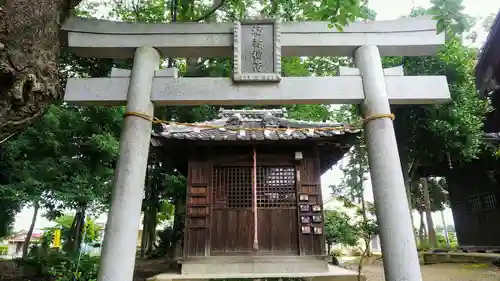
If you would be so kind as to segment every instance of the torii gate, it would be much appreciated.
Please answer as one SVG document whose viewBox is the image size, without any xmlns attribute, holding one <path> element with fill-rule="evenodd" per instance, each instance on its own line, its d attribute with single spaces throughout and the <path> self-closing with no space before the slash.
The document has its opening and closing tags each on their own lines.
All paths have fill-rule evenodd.
<svg viewBox="0 0 500 281">
<path fill-rule="evenodd" d="M 412 18 L 389 21 L 353 23 L 342 32 L 329 28 L 326 22 L 279 23 L 272 20 L 252 20 L 234 23 L 201 24 L 196 23 L 152 24 L 117 22 L 72 18 L 62 27 L 68 34 L 68 44 L 77 55 L 88 57 L 134 58 L 132 71 L 114 69 L 111 78 L 69 79 L 64 101 L 81 104 L 126 104 L 128 112 L 139 112 L 153 116 L 153 104 L 186 105 L 214 104 L 219 105 L 327 103 L 334 104 L 361 104 L 364 117 L 377 117 L 364 124 L 375 203 L 379 224 L 386 281 L 421 281 L 421 275 L 394 130 L 390 114 L 389 104 L 424 104 L 446 102 L 450 97 L 446 78 L 442 76 L 402 76 L 402 68 L 382 69 L 381 56 L 416 56 L 433 55 L 444 42 L 444 34 L 436 34 L 436 22 L 427 18 Z M 136 241 L 151 134 L 151 121 L 135 116 L 130 116 L 124 120 L 112 199 L 104 240 L 99 281 L 132 281 L 135 259 Z M 232 78 L 177 78 L 175 69 L 159 70 L 160 56 L 186 57 L 234 56 L 234 74 Z M 281 77 L 281 56 L 353 56 L 357 69 L 341 68 L 339 77 Z"/>
</svg>

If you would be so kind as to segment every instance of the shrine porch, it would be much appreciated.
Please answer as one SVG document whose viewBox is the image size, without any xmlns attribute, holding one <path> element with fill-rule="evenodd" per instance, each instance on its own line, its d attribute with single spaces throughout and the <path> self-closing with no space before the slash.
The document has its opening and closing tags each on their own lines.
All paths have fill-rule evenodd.
<svg viewBox="0 0 500 281">
<path fill-rule="evenodd" d="M 149 279 L 149 281 L 185 281 L 192 280 L 201 281 L 217 279 L 251 279 L 274 278 L 307 278 L 308 281 L 358 281 L 358 273 L 354 271 L 348 270 L 338 266 L 328 265 L 327 266 L 326 270 L 322 270 L 306 272 L 285 272 L 279 273 L 259 272 L 259 266 L 255 266 L 255 271 L 252 273 L 246 273 L 228 272 L 222 271 L 218 273 L 207 273 L 201 272 L 193 274 L 168 273 L 160 274 Z M 365 276 L 362 275 L 360 280 L 362 281 L 366 280 Z M 271 267 L 275 264 L 268 264 L 267 267 Z"/>
</svg>

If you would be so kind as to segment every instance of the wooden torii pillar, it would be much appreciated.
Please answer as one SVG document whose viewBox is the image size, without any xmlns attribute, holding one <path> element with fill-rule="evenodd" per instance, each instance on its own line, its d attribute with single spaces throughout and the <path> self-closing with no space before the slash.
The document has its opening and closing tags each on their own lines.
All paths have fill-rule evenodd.
<svg viewBox="0 0 500 281">
<path fill-rule="evenodd" d="M 408 206 L 389 104 L 423 104 L 447 102 L 450 98 L 446 77 L 440 76 L 402 76 L 399 69 L 382 70 L 381 56 L 415 56 L 434 55 L 444 42 L 444 34 L 436 34 L 436 22 L 427 18 L 413 18 L 379 22 L 355 23 L 345 28 L 343 32 L 328 28 L 328 22 L 279 23 L 272 20 L 251 20 L 239 23 L 200 24 L 196 23 L 153 24 L 116 22 L 73 18 L 62 27 L 68 34 L 68 44 L 77 55 L 88 57 L 127 58 L 134 57 L 133 70 L 114 70 L 110 78 L 68 79 L 65 101 L 73 103 L 106 105 L 127 104 L 127 110 L 153 115 L 153 104 L 184 105 L 308 104 L 317 103 L 344 104 L 361 104 L 364 117 L 378 117 L 364 124 L 369 157 L 370 171 L 380 232 L 386 281 L 422 281 Z M 151 121 L 135 116 L 128 116 L 124 121 L 115 181 L 103 248 L 99 281 L 131 281 L 134 269 L 136 236 L 140 219 L 140 212 L 151 131 Z M 178 78 L 174 69 L 158 70 L 161 57 L 189 57 L 234 56 L 234 74 L 232 78 Z M 357 69 L 342 68 L 338 77 L 281 77 L 281 55 L 286 56 L 353 56 Z"/>
</svg>

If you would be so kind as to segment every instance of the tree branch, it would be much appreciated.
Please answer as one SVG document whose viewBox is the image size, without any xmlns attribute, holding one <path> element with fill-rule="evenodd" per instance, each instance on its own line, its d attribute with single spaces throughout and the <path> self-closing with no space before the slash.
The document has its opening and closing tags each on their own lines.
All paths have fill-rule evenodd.
<svg viewBox="0 0 500 281">
<path fill-rule="evenodd" d="M 414 161 L 413 162 L 409 171 L 409 181 L 412 182 L 415 176 L 420 165 L 420 161 L 421 160 L 417 159 Z"/>
<path fill-rule="evenodd" d="M 220 8 L 225 4 L 226 0 L 220 0 L 220 2 L 208 12 L 199 18 L 194 20 L 191 21 L 193 22 L 198 22 L 206 19 L 212 15 Z"/>
</svg>

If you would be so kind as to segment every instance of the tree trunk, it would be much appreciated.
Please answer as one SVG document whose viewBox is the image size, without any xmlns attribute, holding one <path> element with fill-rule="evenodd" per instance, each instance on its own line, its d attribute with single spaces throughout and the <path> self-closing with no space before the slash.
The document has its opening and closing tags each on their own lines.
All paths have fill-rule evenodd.
<svg viewBox="0 0 500 281">
<path fill-rule="evenodd" d="M 76 253 L 80 253 L 81 246 L 83 239 L 84 233 L 86 212 L 86 208 L 87 204 L 85 203 L 81 205 L 80 204 L 80 209 L 78 219 L 77 226 L 75 230 L 75 239 L 74 250 L 72 250 Z"/>
<path fill-rule="evenodd" d="M 146 250 L 147 255 L 149 255 L 153 254 L 156 238 L 156 228 L 157 212 L 158 208 L 152 208 L 149 212 L 149 221 L 147 226 L 148 228 L 148 236 L 147 252 Z M 158 199 L 153 199 L 156 200 Z"/>
<path fill-rule="evenodd" d="M 431 212 L 430 197 L 427 182 L 427 178 L 422 178 L 422 186 L 424 201 L 425 211 L 426 215 L 427 225 L 428 234 L 430 245 L 433 248 L 437 248 L 437 240 L 435 231 L 432 218 Z"/>
<path fill-rule="evenodd" d="M 410 166 L 408 156 L 408 151 L 407 147 L 402 146 L 398 146 L 399 150 L 401 165 L 403 176 L 408 203 L 410 215 L 412 230 L 414 240 L 417 245 L 417 238 L 415 234 L 414 228 L 413 205 L 413 200 L 411 190 L 413 178 L 415 176 L 418 165 L 418 161 L 414 161 L 411 167 Z"/>
<path fill-rule="evenodd" d="M 147 234 L 149 221 L 148 215 L 148 211 L 150 207 L 151 189 L 151 178 L 150 180 L 151 172 L 151 165 L 148 165 L 147 169 L 146 180 L 145 190 L 145 194 L 144 198 L 142 202 L 143 216 L 142 234 L 141 241 L 141 246 L 140 255 L 141 259 L 145 258 L 147 254 L 147 249 L 149 241 L 148 242 L 149 235 Z M 151 157 L 150 158 L 148 161 L 150 161 Z"/>
<path fill-rule="evenodd" d="M 49 105 L 60 98 L 62 92 L 61 90 L 57 63 L 60 54 L 59 29 L 61 24 L 70 13 L 70 9 L 78 4 L 79 0 L 39 0 L 35 2 L 30 0 L 9 0 L 0 2 L 0 34 L 0 143 L 22 130 L 43 114 Z"/>
<path fill-rule="evenodd" d="M 361 182 L 360 184 L 361 186 L 361 202 L 362 210 L 363 222 L 366 223 L 368 222 L 367 212 L 366 205 L 364 198 L 363 187 L 363 176 L 362 174 L 360 178 Z M 367 256 L 372 256 L 372 254 L 370 246 L 371 238 L 369 234 L 368 233 L 364 235 L 364 239 L 365 245 L 366 247 L 365 252 Z"/>
<path fill-rule="evenodd" d="M 147 252 L 146 250 L 147 255 L 153 254 L 156 238 L 157 215 L 159 208 L 159 199 L 157 193 L 157 185 L 158 179 L 154 175 L 158 173 L 154 172 L 151 181 L 151 197 L 149 201 L 151 205 L 149 209 L 149 220 L 147 225 L 148 231 L 148 239 Z M 159 169 L 158 165 L 154 165 L 155 169 Z"/>
<path fill-rule="evenodd" d="M 80 250 L 81 244 L 83 237 L 83 232 L 85 224 L 85 215 L 87 203 L 81 203 L 78 207 L 75 214 L 70 231 L 69 232 L 67 240 L 64 246 L 65 250 L 72 253 L 78 253 Z"/>
<path fill-rule="evenodd" d="M 22 257 L 24 259 L 26 258 L 28 253 L 29 247 L 30 242 L 35 225 L 37 218 L 39 207 L 39 202 L 37 199 L 34 203 L 34 212 L 31 223 L 30 227 L 26 235 L 25 241 L 24 241 Z"/>
<path fill-rule="evenodd" d="M 420 222 L 419 234 L 420 246 L 424 245 L 426 241 L 425 233 L 426 233 L 425 225 L 424 220 L 423 211 L 419 210 Z"/>
<path fill-rule="evenodd" d="M 440 210 L 440 213 L 442 221 L 444 234 L 447 248 L 449 249 L 450 247 L 450 243 L 449 238 L 448 231 L 445 220 L 444 215 L 444 214 L 443 210 Z"/>
<path fill-rule="evenodd" d="M 146 255 L 146 252 L 148 235 L 146 235 L 147 223 L 147 209 L 145 209 L 143 213 L 143 217 L 142 232 L 141 240 L 140 257 L 142 259 L 144 259 Z"/>
<path fill-rule="evenodd" d="M 168 256 L 173 259 L 175 256 L 175 250 L 178 245 L 182 244 L 182 240 L 184 235 L 183 231 L 184 227 L 184 222 L 185 206 L 186 202 L 185 201 L 185 197 L 177 198 L 175 202 L 175 207 L 174 218 L 172 239 L 170 247 L 168 251 Z"/>
<path fill-rule="evenodd" d="M 401 166 L 406 192 L 410 213 L 411 213 L 412 208 L 411 203 L 411 196 L 410 181 L 410 177 L 409 173 L 410 171 L 410 167 L 407 155 L 407 150 L 406 148 L 402 146 L 397 146 L 399 147 L 399 151 Z"/>
<path fill-rule="evenodd" d="M 156 236 L 155 231 L 156 227 L 156 223 L 154 221 L 156 218 L 156 213 L 154 206 L 149 206 L 147 211 L 146 211 L 145 215 L 147 218 L 147 222 L 145 228 L 145 232 L 142 234 L 147 236 L 146 240 L 147 242 L 145 246 L 145 255 L 147 256 L 151 255 L 153 251 L 154 243 Z"/>
</svg>

